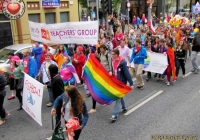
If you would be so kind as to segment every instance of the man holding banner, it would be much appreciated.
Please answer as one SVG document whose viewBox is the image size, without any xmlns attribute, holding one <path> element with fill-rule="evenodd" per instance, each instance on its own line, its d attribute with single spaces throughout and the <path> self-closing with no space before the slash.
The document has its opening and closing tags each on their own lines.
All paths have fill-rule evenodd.
<svg viewBox="0 0 200 140">
<path fill-rule="evenodd" d="M 147 57 L 147 53 L 145 47 L 141 45 L 141 41 L 138 37 L 135 41 L 135 46 L 136 46 L 133 50 L 132 55 L 130 59 L 130 63 L 134 60 L 135 71 L 136 75 L 137 84 L 137 88 L 142 89 L 140 90 L 144 89 L 144 83 L 142 77 L 142 73 L 144 66 L 144 61 Z"/>
</svg>

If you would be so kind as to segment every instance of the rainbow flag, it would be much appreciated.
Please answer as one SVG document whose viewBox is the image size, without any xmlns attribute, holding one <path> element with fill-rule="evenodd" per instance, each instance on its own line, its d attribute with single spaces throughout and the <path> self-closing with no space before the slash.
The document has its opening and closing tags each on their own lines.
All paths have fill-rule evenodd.
<svg viewBox="0 0 200 140">
<path fill-rule="evenodd" d="M 144 60 L 144 68 L 147 68 L 149 66 L 150 62 L 150 56 L 148 56 L 147 59 Z"/>
<path fill-rule="evenodd" d="M 93 55 L 89 55 L 89 57 L 84 67 L 83 74 L 83 79 L 89 90 L 91 94 L 91 95 L 98 103 L 103 104 L 110 104 L 114 101 L 120 98 L 121 98 L 127 94 L 128 94 L 131 89 L 131 88 L 127 86 L 116 78 L 115 76 L 109 76 L 109 74 L 107 71 Z"/>
</svg>

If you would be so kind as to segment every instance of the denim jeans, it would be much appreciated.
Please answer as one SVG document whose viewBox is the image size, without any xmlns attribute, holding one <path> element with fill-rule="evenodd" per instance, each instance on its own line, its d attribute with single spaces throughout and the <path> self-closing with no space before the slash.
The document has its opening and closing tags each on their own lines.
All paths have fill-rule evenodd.
<svg viewBox="0 0 200 140">
<path fill-rule="evenodd" d="M 115 101 L 115 105 L 113 114 L 112 115 L 117 117 L 120 109 L 120 101 L 122 106 L 123 111 L 125 109 L 127 109 L 125 101 L 123 97 L 122 98 Z"/>
<path fill-rule="evenodd" d="M 6 91 L 0 91 L 0 115 L 1 119 L 4 119 L 6 115 L 6 114 L 5 110 L 3 106 L 4 100 L 6 93 Z"/>
<path fill-rule="evenodd" d="M 185 65 L 184 61 L 186 60 L 183 59 L 176 59 L 176 76 L 178 77 L 180 66 L 182 70 L 182 74 L 185 75 Z"/>
<path fill-rule="evenodd" d="M 198 52 L 194 51 L 192 51 L 191 59 L 192 63 L 193 70 L 199 70 L 196 59 Z"/>
<path fill-rule="evenodd" d="M 54 103 L 54 99 L 53 92 L 51 88 L 48 88 L 49 98 L 49 102 Z"/>
</svg>

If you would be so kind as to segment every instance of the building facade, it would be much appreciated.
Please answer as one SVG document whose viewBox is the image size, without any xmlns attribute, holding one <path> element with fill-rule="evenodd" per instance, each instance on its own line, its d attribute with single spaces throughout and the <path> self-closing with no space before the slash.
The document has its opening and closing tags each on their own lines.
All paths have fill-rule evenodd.
<svg viewBox="0 0 200 140">
<path fill-rule="evenodd" d="M 183 14 L 185 13 L 189 13 L 190 12 L 193 5 L 195 5 L 198 0 L 154 0 L 154 2 L 152 6 L 152 14 L 156 16 L 156 17 L 160 17 L 164 16 L 165 13 L 173 13 L 171 12 Z M 129 0 L 129 1 L 131 4 L 130 12 L 129 13 L 130 17 L 135 16 L 133 15 L 141 17 L 143 13 L 144 14 L 147 15 L 148 11 L 149 3 L 148 5 L 148 0 Z M 124 0 L 123 1 L 121 7 L 121 11 L 123 14 L 127 14 L 126 2 L 128 1 Z"/>
<path fill-rule="evenodd" d="M 60 5 L 60 7 L 54 8 L 43 8 L 40 0 L 33 0 L 35 1 L 29 0 L 24 0 L 25 6 L 26 6 L 26 10 L 24 14 L 20 19 L 14 20 L 10 20 L 4 16 L 4 14 L 0 12 L 0 48 L 13 44 L 24 43 L 30 43 L 33 41 L 30 39 L 30 35 L 28 22 L 29 20 L 35 22 L 51 24 L 55 23 L 70 22 L 78 22 L 79 20 L 78 5 L 78 0 L 74 0 L 70 1 L 66 0 L 61 0 Z"/>
</svg>

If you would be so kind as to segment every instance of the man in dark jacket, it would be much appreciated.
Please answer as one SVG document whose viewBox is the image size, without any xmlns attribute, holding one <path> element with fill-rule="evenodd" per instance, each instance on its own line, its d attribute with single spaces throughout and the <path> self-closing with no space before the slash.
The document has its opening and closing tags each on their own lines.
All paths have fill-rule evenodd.
<svg viewBox="0 0 200 140">
<path fill-rule="evenodd" d="M 53 92 L 54 101 L 55 101 L 57 97 L 61 95 L 64 91 L 64 84 L 59 74 L 58 73 L 58 67 L 55 65 L 51 64 L 49 67 L 49 71 L 51 79 L 51 84 L 48 85 L 49 87 L 50 85 Z M 62 107 L 62 102 L 59 102 L 58 107 L 56 109 L 56 125 L 58 125 L 57 127 L 58 129 L 61 123 L 61 112 L 60 108 Z"/>
<path fill-rule="evenodd" d="M 193 70 L 190 72 L 193 72 L 195 74 L 199 73 L 199 67 L 198 67 L 196 59 L 197 55 L 200 51 L 200 39 L 199 41 L 200 37 L 200 32 L 196 34 L 193 41 L 192 52 L 191 58 Z"/>
<path fill-rule="evenodd" d="M 6 97 L 6 89 L 5 88 L 6 84 L 6 80 L 3 74 L 1 72 L 0 75 L 0 119 L 1 117 L 0 122 L 0 126 L 5 123 L 5 117 L 9 114 L 7 113 L 6 112 L 3 106 L 5 95 Z"/>
<path fill-rule="evenodd" d="M 115 75 L 117 78 L 119 80 L 125 84 L 127 84 L 127 80 L 128 81 L 130 86 L 131 86 L 132 90 L 134 88 L 132 79 L 128 69 L 126 61 L 120 56 L 119 55 L 119 51 L 120 50 L 116 49 L 112 51 L 112 60 L 113 58 L 112 65 L 112 72 L 109 73 L 110 76 Z M 125 101 L 123 97 L 117 100 L 116 101 L 115 108 L 114 106 L 114 111 L 110 119 L 113 121 L 116 121 L 119 111 L 120 107 L 119 105 L 121 101 L 122 109 L 123 109 L 122 113 L 126 113 L 127 111 L 127 109 Z"/>
</svg>

